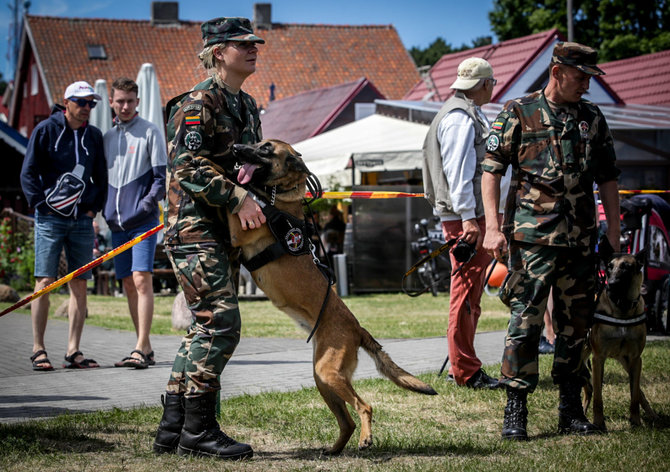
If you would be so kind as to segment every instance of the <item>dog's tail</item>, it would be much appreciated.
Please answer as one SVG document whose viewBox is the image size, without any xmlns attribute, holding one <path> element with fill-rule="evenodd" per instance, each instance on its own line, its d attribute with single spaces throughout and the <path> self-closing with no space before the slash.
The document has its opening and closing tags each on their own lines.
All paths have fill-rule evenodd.
<svg viewBox="0 0 670 472">
<path fill-rule="evenodd" d="M 361 327 L 362 334 L 361 347 L 373 358 L 378 372 L 385 376 L 397 385 L 403 388 L 419 393 L 429 395 L 437 395 L 437 392 L 429 385 L 423 382 L 397 365 L 386 352 L 384 352 L 382 347 L 372 336 L 368 331 Z"/>
</svg>

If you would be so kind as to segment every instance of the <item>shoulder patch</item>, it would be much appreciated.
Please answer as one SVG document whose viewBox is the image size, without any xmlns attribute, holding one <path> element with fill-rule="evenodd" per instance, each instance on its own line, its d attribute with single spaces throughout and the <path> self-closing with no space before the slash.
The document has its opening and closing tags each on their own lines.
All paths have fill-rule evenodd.
<svg viewBox="0 0 670 472">
<path fill-rule="evenodd" d="M 498 149 L 500 142 L 500 141 L 497 135 L 493 134 L 491 135 L 490 135 L 487 141 L 486 147 L 487 151 L 492 152 L 493 152 Z"/>
<path fill-rule="evenodd" d="M 492 129 L 498 131 L 503 129 L 504 123 L 501 121 L 495 121 L 492 125 Z"/>
<path fill-rule="evenodd" d="M 184 144 L 188 150 L 193 151 L 197 151 L 202 145 L 202 136 L 196 131 L 189 131 L 184 138 Z"/>
<path fill-rule="evenodd" d="M 202 105 L 200 104 L 192 103 L 183 107 L 182 110 L 185 114 L 186 113 L 193 111 L 201 111 L 202 109 Z"/>
<path fill-rule="evenodd" d="M 200 117 L 196 115 L 197 116 L 186 116 L 184 119 L 184 124 L 187 126 L 199 126 L 201 123 Z"/>
</svg>

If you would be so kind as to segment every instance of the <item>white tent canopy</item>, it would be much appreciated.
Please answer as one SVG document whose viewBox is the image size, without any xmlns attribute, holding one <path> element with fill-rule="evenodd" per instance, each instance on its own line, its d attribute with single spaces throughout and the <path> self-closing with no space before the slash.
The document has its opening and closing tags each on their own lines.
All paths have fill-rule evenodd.
<svg viewBox="0 0 670 472">
<path fill-rule="evenodd" d="M 352 156 L 356 155 L 356 160 L 363 159 L 363 166 L 358 170 L 372 170 L 369 166 L 374 165 L 376 170 L 386 162 L 393 162 L 392 167 L 386 167 L 386 170 L 401 169 L 413 169 L 421 167 L 421 152 L 429 125 L 420 124 L 375 114 L 298 143 L 293 146 L 302 156 L 309 169 L 319 177 L 325 189 L 335 182 L 345 186 L 352 186 L 351 165 Z"/>
</svg>

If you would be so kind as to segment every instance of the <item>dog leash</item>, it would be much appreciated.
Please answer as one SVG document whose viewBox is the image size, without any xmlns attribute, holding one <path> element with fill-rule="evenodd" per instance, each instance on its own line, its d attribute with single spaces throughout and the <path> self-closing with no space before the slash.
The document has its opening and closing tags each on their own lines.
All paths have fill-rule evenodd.
<svg viewBox="0 0 670 472">
<path fill-rule="evenodd" d="M 331 287 L 337 282 L 332 268 L 328 265 L 322 263 L 317 256 L 315 252 L 316 248 L 310 239 L 310 244 L 312 251 L 313 262 L 321 272 L 327 280 L 326 292 L 318 315 L 314 325 L 305 343 L 309 343 L 317 330 L 328 302 L 331 291 Z M 308 210 L 308 215 L 312 221 L 312 225 L 314 232 L 318 239 L 321 251 L 325 255 L 326 251 L 317 228 L 313 213 L 310 204 L 323 196 L 323 192 L 321 184 L 315 174 L 311 173 L 307 176 L 306 185 L 310 195 L 309 201 L 306 197 L 303 201 Z M 329 264 L 327 256 L 325 261 Z"/>
<path fill-rule="evenodd" d="M 458 238 L 452 238 L 444 244 L 419 260 L 404 274 L 401 283 L 401 287 L 404 293 L 411 297 L 416 297 L 424 293 L 430 289 L 430 285 L 418 291 L 410 291 L 406 286 L 407 277 L 416 271 L 421 266 L 427 262 L 435 258 L 455 244 L 458 240 Z"/>
</svg>

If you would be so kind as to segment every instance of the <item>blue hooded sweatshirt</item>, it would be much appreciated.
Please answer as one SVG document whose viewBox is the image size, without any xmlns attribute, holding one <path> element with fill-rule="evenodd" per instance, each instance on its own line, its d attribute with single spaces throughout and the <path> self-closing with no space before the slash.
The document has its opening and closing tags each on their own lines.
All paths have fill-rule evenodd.
<svg viewBox="0 0 670 472">
<path fill-rule="evenodd" d="M 106 198 L 107 186 L 107 168 L 104 153 L 102 133 L 99 129 L 86 123 L 75 131 L 67 125 L 63 106 L 55 105 L 49 118 L 39 123 L 33 131 L 28 144 L 20 176 L 22 189 L 30 206 L 45 213 L 51 211 L 45 202 L 46 196 L 64 173 L 73 171 L 77 162 L 85 166 L 82 180 L 87 184 L 72 217 L 77 217 L 89 211 L 96 213 L 102 209 Z"/>
</svg>

